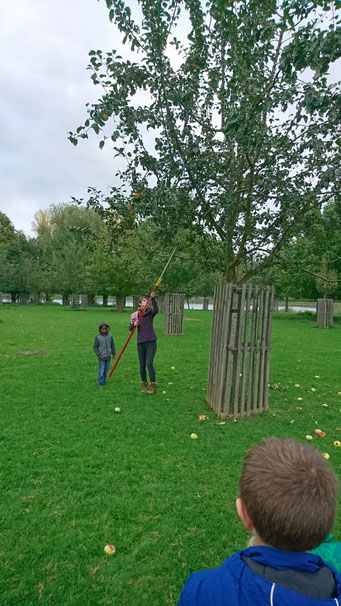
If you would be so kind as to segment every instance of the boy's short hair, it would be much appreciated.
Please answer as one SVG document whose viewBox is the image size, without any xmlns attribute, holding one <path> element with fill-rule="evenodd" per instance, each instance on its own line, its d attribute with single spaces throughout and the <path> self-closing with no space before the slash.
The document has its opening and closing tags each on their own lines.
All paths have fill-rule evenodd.
<svg viewBox="0 0 341 606">
<path fill-rule="evenodd" d="M 261 442 L 249 450 L 245 456 L 239 482 L 239 495 L 244 504 L 256 531 L 263 542 L 270 546 L 284 551 L 301 552 L 308 551 L 319 545 L 326 538 L 334 523 L 338 493 L 338 478 L 321 453 L 310 446 L 290 440 L 272 437 Z"/>
</svg>

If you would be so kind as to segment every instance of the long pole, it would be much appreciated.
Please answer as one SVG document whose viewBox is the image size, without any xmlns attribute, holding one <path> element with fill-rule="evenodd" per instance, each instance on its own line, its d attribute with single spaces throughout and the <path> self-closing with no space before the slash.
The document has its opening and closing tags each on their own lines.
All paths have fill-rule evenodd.
<svg viewBox="0 0 341 606">
<path fill-rule="evenodd" d="M 141 311 L 138 317 L 137 322 L 139 323 L 151 299 L 157 288 L 161 283 L 165 272 L 175 252 L 176 246 L 170 256 L 166 264 L 151 293 L 145 305 Z M 134 333 L 137 327 L 135 324 L 131 332 L 114 364 L 114 365 L 109 374 L 108 377 L 111 377 L 128 344 Z"/>
</svg>

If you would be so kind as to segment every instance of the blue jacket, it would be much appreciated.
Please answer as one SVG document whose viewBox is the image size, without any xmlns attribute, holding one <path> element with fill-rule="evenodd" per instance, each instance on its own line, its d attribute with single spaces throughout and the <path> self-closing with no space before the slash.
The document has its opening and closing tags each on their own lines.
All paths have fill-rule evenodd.
<svg viewBox="0 0 341 606">
<path fill-rule="evenodd" d="M 294 553 L 284 552 L 268 547 L 252 547 L 246 550 L 237 552 L 225 561 L 220 568 L 194 573 L 187 580 L 177 606 L 317 606 L 341 606 L 341 575 L 330 566 L 325 564 L 318 556 L 307 553 Z M 328 592 L 331 586 L 335 596 L 316 601 L 315 597 L 308 597 L 307 592 L 300 593 L 268 579 L 280 577 L 287 574 L 299 579 L 303 578 L 303 585 L 310 587 L 310 580 L 314 575 L 306 573 L 315 573 L 328 580 L 326 584 L 323 580 L 321 589 L 319 582 L 313 583 L 315 590 L 321 591 L 321 596 L 334 594 Z M 250 568 L 245 562 L 252 560 L 252 565 L 267 571 L 268 578 L 255 573 Z"/>
</svg>

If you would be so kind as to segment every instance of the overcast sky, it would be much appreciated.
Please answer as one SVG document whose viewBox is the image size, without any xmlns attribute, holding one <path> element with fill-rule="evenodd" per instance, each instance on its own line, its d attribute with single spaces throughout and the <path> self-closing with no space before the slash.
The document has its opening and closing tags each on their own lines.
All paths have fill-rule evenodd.
<svg viewBox="0 0 341 606">
<path fill-rule="evenodd" d="M 1 76 L 0 109 L 1 124 L 0 135 L 0 210 L 8 216 L 16 229 L 24 231 L 26 235 L 33 235 L 32 226 L 35 212 L 61 202 L 69 202 L 72 197 L 85 197 L 87 185 L 95 186 L 103 190 L 114 182 L 115 162 L 112 151 L 105 147 L 102 151 L 98 147 L 99 139 L 95 135 L 88 141 L 80 142 L 76 148 L 67 140 L 67 133 L 83 123 L 86 117 L 85 103 L 96 101 L 101 94 L 101 89 L 93 85 L 90 78 L 91 74 L 86 68 L 89 62 L 88 53 L 91 49 L 109 50 L 117 47 L 114 27 L 109 21 L 105 2 L 93 0 L 1 0 L 0 5 L 0 72 Z"/>
<path fill-rule="evenodd" d="M 121 47 L 114 27 L 108 19 L 108 13 L 104 0 L 0 0 L 0 72 L 1 76 L 0 95 L 0 210 L 8 216 L 17 230 L 23 230 L 26 235 L 33 235 L 32 224 L 36 212 L 47 208 L 52 204 L 70 202 L 72 196 L 77 198 L 86 197 L 87 186 L 94 186 L 105 192 L 114 182 L 114 174 L 119 167 L 109 146 L 99 149 L 98 144 L 100 139 L 93 133 L 88 141 L 81 141 L 76 148 L 67 140 L 67 133 L 83 123 L 87 116 L 85 104 L 95 102 L 101 95 L 102 89 L 92 84 L 90 71 L 86 69 L 89 62 L 88 53 L 92 48 L 108 51 L 115 47 L 123 56 L 127 51 Z M 339 80 L 339 70 L 335 64 L 332 69 L 331 80 Z"/>
</svg>

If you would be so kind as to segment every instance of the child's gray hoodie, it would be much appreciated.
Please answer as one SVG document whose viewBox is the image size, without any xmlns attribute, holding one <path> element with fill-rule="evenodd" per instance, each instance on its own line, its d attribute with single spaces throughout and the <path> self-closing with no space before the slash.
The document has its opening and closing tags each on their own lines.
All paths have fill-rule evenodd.
<svg viewBox="0 0 341 606">
<path fill-rule="evenodd" d="M 96 336 L 94 341 L 93 350 L 96 355 L 105 359 L 109 359 L 113 356 L 115 356 L 115 347 L 113 337 L 110 332 L 110 326 L 105 322 L 101 322 L 98 327 L 100 331 L 101 326 L 108 326 L 109 331 L 105 336 L 100 333 Z"/>
</svg>

